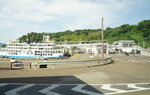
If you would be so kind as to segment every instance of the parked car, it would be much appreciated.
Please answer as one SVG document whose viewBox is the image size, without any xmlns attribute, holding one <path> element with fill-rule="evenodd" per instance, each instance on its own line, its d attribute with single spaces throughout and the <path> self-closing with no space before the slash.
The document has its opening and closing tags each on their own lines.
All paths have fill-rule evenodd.
<svg viewBox="0 0 150 95">
<path fill-rule="evenodd" d="M 16 63 L 12 63 L 12 69 L 23 69 L 24 68 L 24 64 L 22 62 L 18 62 Z"/>
<path fill-rule="evenodd" d="M 61 56 L 58 58 L 63 59 L 67 59 L 69 57 L 67 56 Z"/>
<path fill-rule="evenodd" d="M 67 53 L 66 52 L 63 56 L 59 56 L 60 59 L 69 59 L 71 56 L 71 54 Z"/>
<path fill-rule="evenodd" d="M 43 62 L 48 62 L 48 58 L 44 58 Z"/>
<path fill-rule="evenodd" d="M 16 59 L 17 58 L 12 58 L 11 57 L 10 62 L 13 63 L 17 62 Z"/>
</svg>

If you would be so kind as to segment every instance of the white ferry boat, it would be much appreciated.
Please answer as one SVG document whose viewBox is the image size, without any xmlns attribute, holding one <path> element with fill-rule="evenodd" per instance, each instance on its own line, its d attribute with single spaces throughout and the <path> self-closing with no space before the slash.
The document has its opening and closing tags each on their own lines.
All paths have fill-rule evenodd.
<svg viewBox="0 0 150 95">
<path fill-rule="evenodd" d="M 29 44 L 25 42 L 23 43 L 15 42 L 11 42 L 10 44 L 9 42 L 5 48 L 1 48 L 0 51 L 0 58 L 12 57 L 21 58 L 59 58 L 63 56 L 64 54 L 64 49 L 59 47 L 57 47 L 55 46 L 55 42 L 51 42 L 35 43 L 31 43 Z"/>
</svg>

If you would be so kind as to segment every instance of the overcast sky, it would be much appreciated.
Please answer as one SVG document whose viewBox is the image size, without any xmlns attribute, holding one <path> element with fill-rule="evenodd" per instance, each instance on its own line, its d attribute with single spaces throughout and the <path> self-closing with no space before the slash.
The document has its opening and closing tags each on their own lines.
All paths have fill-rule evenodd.
<svg viewBox="0 0 150 95">
<path fill-rule="evenodd" d="M 21 36 L 30 32 L 56 32 L 68 30 L 85 29 L 96 29 L 100 28 L 101 24 L 101 17 L 104 17 L 104 27 L 114 27 L 119 26 L 123 24 L 136 24 L 141 21 L 150 19 L 150 0 L 0 0 L 0 42 L 9 42 L 9 40 L 14 40 Z"/>
</svg>

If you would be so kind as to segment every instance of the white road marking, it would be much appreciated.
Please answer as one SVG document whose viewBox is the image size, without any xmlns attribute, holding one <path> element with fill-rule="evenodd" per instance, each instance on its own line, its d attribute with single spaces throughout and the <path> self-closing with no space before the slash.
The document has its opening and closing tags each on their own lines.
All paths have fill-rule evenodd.
<svg viewBox="0 0 150 95">
<path fill-rule="evenodd" d="M 30 87 L 34 85 L 35 84 L 27 84 L 24 86 L 22 86 L 12 90 L 5 92 L 6 95 L 17 95 L 16 91 L 17 92 L 23 90 Z"/>
<path fill-rule="evenodd" d="M 88 84 L 80 84 L 75 87 L 71 89 L 71 90 L 83 93 L 89 95 L 104 95 L 99 93 L 98 93 L 86 90 L 82 89 L 82 88 L 86 86 Z"/>
<path fill-rule="evenodd" d="M 61 95 L 58 93 L 52 92 L 51 90 L 58 87 L 59 86 L 61 85 L 57 85 L 55 84 L 53 85 L 39 91 L 37 91 L 47 95 Z"/>
<path fill-rule="evenodd" d="M 133 88 L 139 90 L 144 90 L 148 88 L 138 87 L 134 84 L 128 84 L 129 89 L 130 88 Z"/>
<path fill-rule="evenodd" d="M 1 87 L 6 85 L 8 84 L 1 83 L 0 86 Z"/>
<path fill-rule="evenodd" d="M 150 87 L 141 87 L 136 85 L 149 85 L 150 83 L 130 83 L 114 84 L 30 84 L 14 83 L 0 83 L 0 87 L 4 87 L 3 86 L 12 84 L 15 85 L 25 85 L 20 87 L 19 87 L 12 90 L 10 90 L 4 93 L 7 95 L 17 95 L 17 92 L 33 86 L 34 85 L 49 85 L 49 87 L 47 87 L 44 89 L 37 91 L 48 95 L 60 95 L 60 94 L 56 92 L 55 92 L 50 91 L 58 87 L 64 85 L 66 86 L 69 85 L 67 86 L 71 85 L 75 85 L 75 87 L 69 90 L 71 90 L 76 91 L 82 93 L 90 95 L 109 95 L 122 93 L 126 93 L 139 91 L 144 90 L 150 90 Z M 108 91 L 112 91 L 114 92 L 107 93 L 103 92 L 103 94 L 95 92 L 90 91 L 83 89 L 82 88 L 88 85 L 93 86 L 93 87 L 96 86 L 102 86 L 101 89 L 110 90 Z M 111 87 L 113 85 L 115 85 L 120 86 L 125 85 L 129 88 L 133 88 L 130 90 L 131 89 L 127 90 L 119 89 Z M 99 91 L 101 91 L 100 89 Z M 134 89 L 136 90 L 133 90 Z"/>
<path fill-rule="evenodd" d="M 105 84 L 100 88 L 103 89 L 113 91 L 115 92 L 107 93 L 106 92 L 107 95 L 114 94 L 123 93 L 127 92 L 127 91 L 119 89 L 113 88 L 111 88 L 111 84 Z"/>
</svg>

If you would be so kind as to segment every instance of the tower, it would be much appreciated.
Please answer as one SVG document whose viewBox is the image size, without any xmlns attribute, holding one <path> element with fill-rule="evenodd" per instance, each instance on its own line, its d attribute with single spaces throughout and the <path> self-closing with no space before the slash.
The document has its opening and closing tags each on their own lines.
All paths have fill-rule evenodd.
<svg viewBox="0 0 150 95">
<path fill-rule="evenodd" d="M 49 36 L 43 36 L 43 42 L 48 42 L 50 38 Z"/>
</svg>

